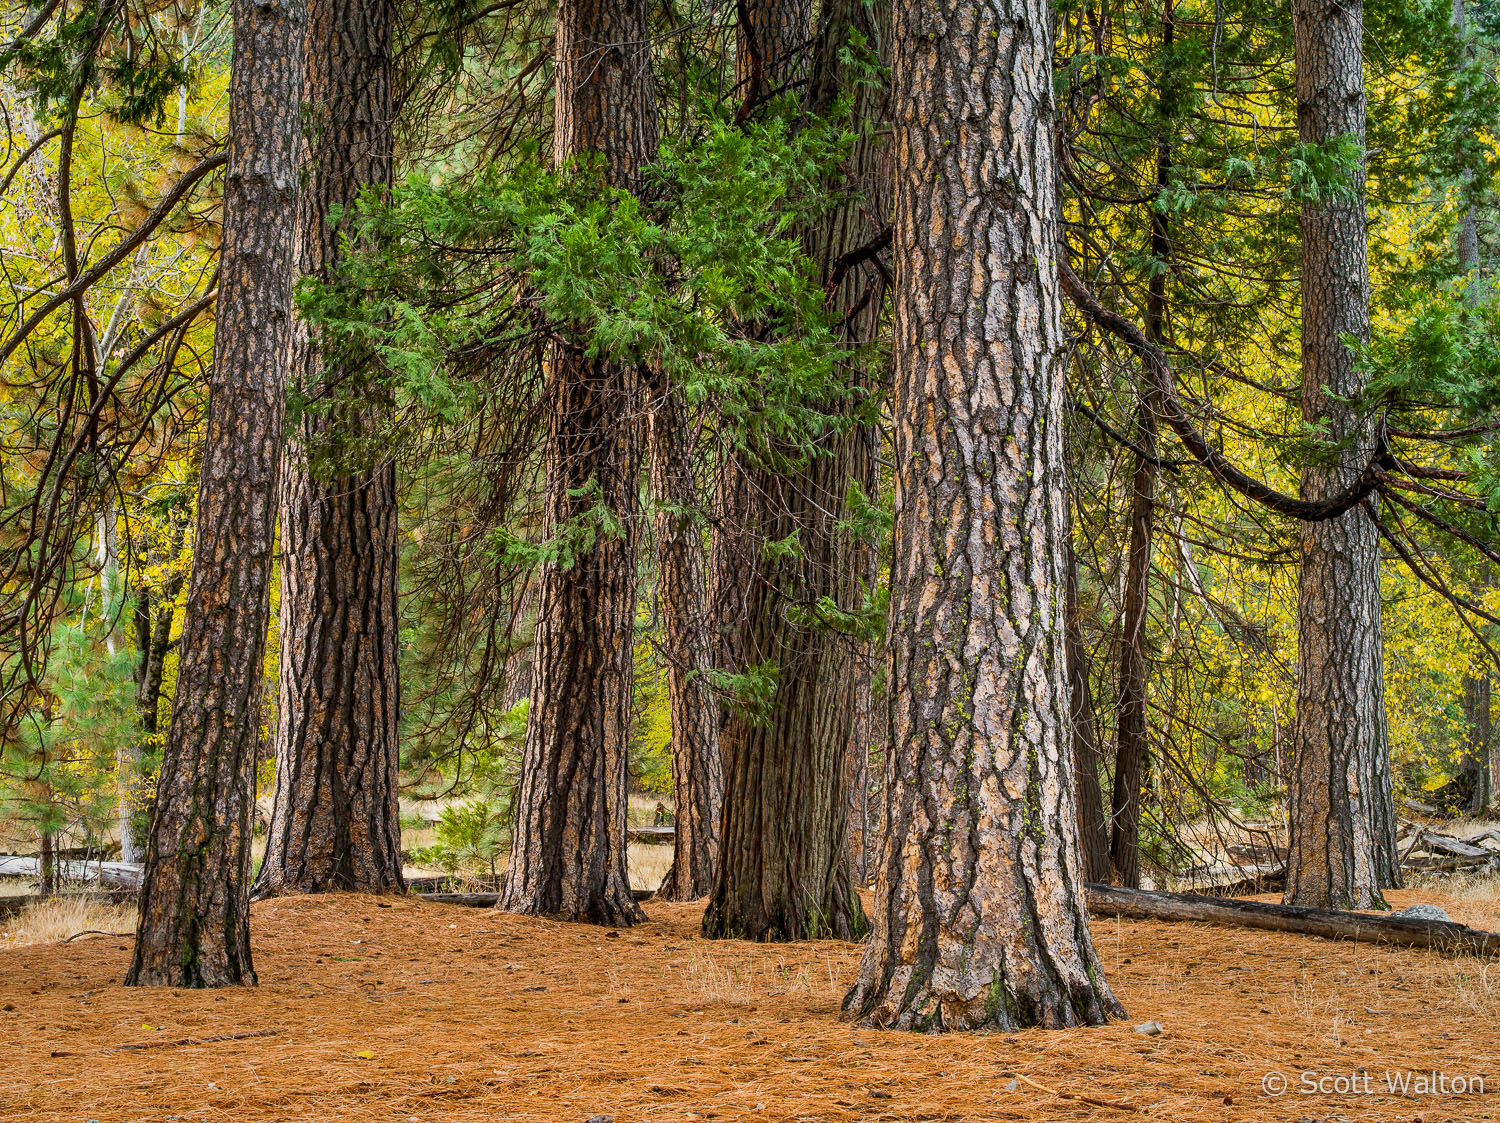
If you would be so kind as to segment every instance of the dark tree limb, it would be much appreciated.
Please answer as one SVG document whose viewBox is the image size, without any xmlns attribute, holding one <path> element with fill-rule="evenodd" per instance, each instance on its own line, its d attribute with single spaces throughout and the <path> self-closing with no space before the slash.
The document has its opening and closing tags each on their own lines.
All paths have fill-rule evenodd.
<svg viewBox="0 0 1500 1123">
<path fill-rule="evenodd" d="M 1235 466 L 1200 433 L 1185 410 L 1173 384 L 1170 362 L 1164 350 L 1152 343 L 1135 323 L 1103 306 L 1061 256 L 1056 266 L 1065 293 L 1076 307 L 1093 323 L 1124 341 L 1141 360 L 1149 383 L 1159 393 L 1161 414 L 1193 458 L 1225 486 L 1275 512 L 1307 522 L 1319 522 L 1337 518 L 1357 505 L 1378 486 L 1377 469 L 1388 454 L 1383 439 L 1371 460 L 1347 488 L 1325 500 L 1306 500 L 1278 491 Z"/>
</svg>

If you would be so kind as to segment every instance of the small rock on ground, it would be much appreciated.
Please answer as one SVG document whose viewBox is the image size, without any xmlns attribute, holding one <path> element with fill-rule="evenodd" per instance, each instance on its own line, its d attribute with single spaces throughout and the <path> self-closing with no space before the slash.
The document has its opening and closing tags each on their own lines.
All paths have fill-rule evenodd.
<svg viewBox="0 0 1500 1123">
<path fill-rule="evenodd" d="M 1403 918 L 1452 922 L 1450 915 L 1441 907 L 1429 904 L 1417 904 L 1391 914 L 1395 918 Z"/>
</svg>

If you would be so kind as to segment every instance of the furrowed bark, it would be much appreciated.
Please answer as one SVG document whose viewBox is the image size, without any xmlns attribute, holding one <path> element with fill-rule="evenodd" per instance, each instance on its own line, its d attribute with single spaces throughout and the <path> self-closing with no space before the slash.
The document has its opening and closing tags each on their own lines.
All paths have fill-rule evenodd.
<svg viewBox="0 0 1500 1123">
<path fill-rule="evenodd" d="M 702 929 L 707 936 L 776 940 L 861 936 L 868 925 L 852 883 L 848 842 L 848 752 L 855 734 L 854 677 L 861 671 L 854 642 L 818 617 L 816 606 L 829 599 L 846 613 L 858 608 L 865 547 L 842 528 L 851 481 L 868 485 L 874 453 L 872 434 L 852 425 L 827 438 L 823 452 L 796 469 L 776 472 L 761 464 L 750 468 L 752 568 L 739 639 L 744 666 L 775 666 L 775 690 L 763 713 L 734 708 L 725 721 L 726 790 L 721 860 Z M 843 256 L 875 236 L 866 206 L 849 203 L 803 235 L 833 309 L 844 314 L 848 340 L 854 345 L 872 339 L 881 303 L 879 282 L 856 270 L 836 280 L 835 271 Z M 840 0 L 825 7 L 811 80 L 809 111 L 824 113 L 849 81 L 843 59 L 857 29 L 875 50 L 884 39 L 884 22 L 859 0 Z M 875 184 L 882 155 L 874 139 L 866 137 L 851 156 L 850 177 L 860 187 Z M 800 547 L 797 557 L 771 560 L 760 555 L 759 544 L 795 535 Z M 856 116 L 871 121 L 880 108 L 881 91 L 865 89 L 857 93 Z M 851 363 L 850 378 L 858 383 L 866 376 Z"/>
<path fill-rule="evenodd" d="M 655 518 L 659 599 L 670 708 L 673 782 L 676 806 L 673 863 L 656 894 L 666 900 L 695 900 L 709 895 L 718 860 L 724 784 L 723 757 L 720 742 L 720 703 L 712 688 L 713 655 L 709 626 L 702 530 L 692 512 L 698 509 L 697 489 L 692 474 L 692 455 L 681 405 L 669 388 L 655 401 L 650 420 L 651 480 L 659 508 Z"/>
<path fill-rule="evenodd" d="M 635 369 L 595 360 L 560 342 L 551 349 L 546 457 L 546 526 L 553 535 L 576 521 L 596 522 L 595 502 L 606 505 L 620 525 L 618 534 L 604 529 L 565 566 L 549 562 L 540 574 L 529 715 L 514 806 L 514 833 L 507 880 L 499 907 L 515 912 L 621 926 L 645 919 L 632 897 L 626 869 L 626 768 L 631 706 L 641 447 L 641 398 Z M 563 0 L 558 11 L 556 42 L 555 152 L 559 164 L 585 153 L 603 154 L 608 180 L 613 186 L 638 189 L 641 170 L 657 153 L 659 129 L 651 66 L 651 38 L 647 0 Z"/>
<path fill-rule="evenodd" d="M 877 877 L 875 927 L 844 1015 L 869 1026 L 929 1030 L 1095 1025 L 1124 1014 L 1105 982 L 1087 927 L 1074 802 L 1063 608 L 1068 525 L 1064 461 L 1064 376 L 1057 257 L 1051 10 L 1042 0 L 898 0 L 893 39 L 896 291 L 894 303 L 896 516 L 889 643 L 892 704 L 885 835 Z"/>
<path fill-rule="evenodd" d="M 175 696 L 144 865 L 137 936 L 126 985 L 217 986 L 256 983 L 249 940 L 248 893 L 252 813 L 262 697 L 262 665 L 267 624 L 290 327 L 304 8 L 300 0 L 235 0 L 228 156 L 213 371 L 199 485 L 197 522 Z"/>
<path fill-rule="evenodd" d="M 1323 908 L 1383 907 L 1382 888 L 1399 885 L 1384 699 L 1381 626 L 1379 534 L 1371 498 L 1340 517 L 1300 526 L 1297 711 L 1291 787 L 1290 846 L 1286 903 Z M 1379 448 L 1378 420 L 1361 414 L 1356 403 L 1366 381 L 1345 338 L 1369 339 L 1369 281 L 1362 153 L 1347 184 L 1302 205 L 1302 413 L 1306 422 L 1325 426 L 1330 439 L 1344 443 L 1336 463 L 1308 465 L 1302 473 L 1302 495 L 1315 502 L 1345 490 Z M 1300 139 L 1323 146 L 1351 136 L 1364 147 L 1363 12 L 1359 0 L 1295 0 L 1293 7 Z"/>
<path fill-rule="evenodd" d="M 725 440 L 715 484 L 712 510 L 714 527 L 710 561 L 714 666 L 724 673 L 739 674 L 746 668 L 741 634 L 759 544 L 751 526 L 765 498 L 755 477 L 753 455 Z M 806 46 L 811 20 L 811 0 L 736 0 L 735 88 L 742 101 L 736 120 L 742 124 L 768 97 L 785 94 L 806 79 Z M 725 706 L 721 718 L 721 726 L 729 720 L 730 708 Z"/>
<path fill-rule="evenodd" d="M 281 489 L 280 708 L 275 740 L 276 785 L 266 853 L 253 892 L 257 898 L 299 892 L 402 890 L 398 788 L 399 642 L 396 466 L 388 459 L 360 469 L 341 465 L 315 472 L 310 460 L 351 455 L 347 444 L 369 430 L 373 406 L 360 399 L 361 358 L 325 345 L 311 325 L 299 322 L 293 330 L 291 376 L 309 403 L 286 450 Z M 306 180 L 297 213 L 300 273 L 325 282 L 332 279 L 349 226 L 333 219 L 334 207 L 353 212 L 364 189 L 390 186 L 393 165 L 392 36 L 395 8 L 388 0 L 309 0 L 303 72 L 307 107 Z"/>
</svg>

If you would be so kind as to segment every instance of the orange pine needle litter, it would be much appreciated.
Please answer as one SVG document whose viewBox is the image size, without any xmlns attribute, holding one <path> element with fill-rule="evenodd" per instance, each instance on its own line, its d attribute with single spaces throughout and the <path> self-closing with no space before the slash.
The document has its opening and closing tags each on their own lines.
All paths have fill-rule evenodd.
<svg viewBox="0 0 1500 1123">
<path fill-rule="evenodd" d="M 1105 968 L 1132 1017 L 1102 1029 L 929 1037 L 856 1028 L 838 1021 L 839 1001 L 858 967 L 859 947 L 841 943 L 762 945 L 699 939 L 700 906 L 647 903 L 650 924 L 618 933 L 412 900 L 339 895 L 282 899 L 255 905 L 253 930 L 260 987 L 206 992 L 122 988 L 130 940 L 106 938 L 0 952 L 0 1118 L 31 1121 L 343 1121 L 583 1121 L 606 1114 L 617 1122 L 690 1120 L 845 1121 L 1120 1119 L 1122 1110 L 1165 1121 L 1500 1120 L 1500 967 L 1426 952 L 1221 928 L 1101 921 L 1093 929 Z M 1483 1078 L 1483 1095 L 1387 1095 L 1384 1071 Z M 1500 929 L 1500 903 L 1397 892 L 1397 906 L 1432 900 L 1469 925 Z M 1370 1075 L 1370 1094 L 1301 1094 L 1300 1073 L 1333 1076 Z M 1272 1070 L 1289 1076 L 1286 1095 L 1267 1096 L 1261 1081 Z M 1159 1038 L 1134 1034 L 1131 1026 L 1151 1019 L 1167 1027 Z"/>
</svg>

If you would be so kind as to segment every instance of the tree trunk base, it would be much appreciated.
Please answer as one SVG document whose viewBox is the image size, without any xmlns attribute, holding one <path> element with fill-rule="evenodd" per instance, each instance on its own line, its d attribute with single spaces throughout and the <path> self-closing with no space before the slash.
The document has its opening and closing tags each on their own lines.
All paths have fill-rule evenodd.
<svg viewBox="0 0 1500 1123">
<path fill-rule="evenodd" d="M 710 901 L 703 920 L 702 933 L 707 939 L 741 939 L 764 943 L 827 939 L 857 942 L 864 940 L 871 930 L 870 922 L 857 895 L 849 885 L 840 890 L 835 890 L 830 906 L 824 911 L 811 910 L 805 902 L 789 900 L 774 902 L 765 907 L 755 903 L 716 897 Z"/>
<path fill-rule="evenodd" d="M 566 903 L 549 902 L 536 894 L 518 893 L 514 897 L 505 893 L 499 894 L 496 907 L 510 913 L 572 923 L 584 923 L 613 928 L 628 928 L 647 921 L 648 917 L 636 903 L 630 890 L 625 889 Z"/>
</svg>

